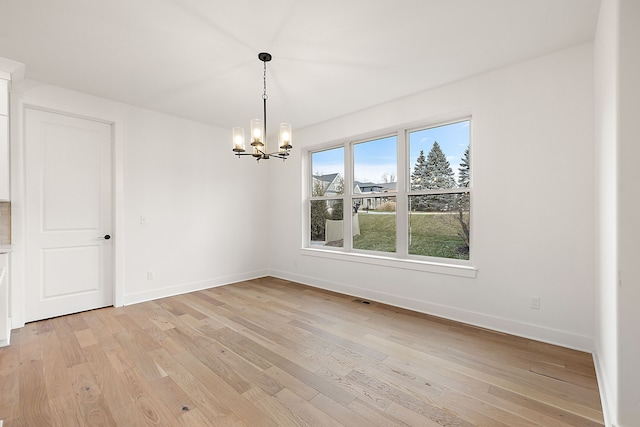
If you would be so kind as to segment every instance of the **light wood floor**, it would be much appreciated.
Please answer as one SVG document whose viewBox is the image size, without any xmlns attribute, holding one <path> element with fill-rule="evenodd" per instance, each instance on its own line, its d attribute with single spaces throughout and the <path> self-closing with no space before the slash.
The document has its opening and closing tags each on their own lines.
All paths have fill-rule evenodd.
<svg viewBox="0 0 640 427">
<path fill-rule="evenodd" d="M 103 425 L 112 426 L 382 426 L 602 426 L 603 419 L 592 359 L 588 354 L 447 321 L 375 303 L 368 305 L 349 297 L 273 278 L 265 278 L 120 308 L 106 308 L 29 324 L 13 332 L 11 346 L 0 349 L 0 419 L 4 419 L 4 427 L 25 427 Z"/>
</svg>

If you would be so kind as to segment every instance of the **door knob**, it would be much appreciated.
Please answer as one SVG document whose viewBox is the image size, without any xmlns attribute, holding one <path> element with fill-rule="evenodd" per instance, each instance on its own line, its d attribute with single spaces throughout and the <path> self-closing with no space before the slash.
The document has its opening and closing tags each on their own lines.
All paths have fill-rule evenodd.
<svg viewBox="0 0 640 427">
<path fill-rule="evenodd" d="M 108 240 L 112 237 L 108 234 L 104 235 L 104 236 L 99 239 L 102 239 Z"/>
</svg>

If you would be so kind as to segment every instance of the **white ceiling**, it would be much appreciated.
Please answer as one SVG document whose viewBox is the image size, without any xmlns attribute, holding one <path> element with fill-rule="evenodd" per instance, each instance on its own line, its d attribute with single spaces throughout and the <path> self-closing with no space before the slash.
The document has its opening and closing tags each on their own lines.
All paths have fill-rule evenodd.
<svg viewBox="0 0 640 427">
<path fill-rule="evenodd" d="M 518 61 L 593 40 L 601 0 L 205 0 L 0 0 L 0 56 L 25 64 L 28 78 L 226 128 L 248 125 L 249 119 L 261 116 L 262 64 L 256 57 L 260 51 L 270 52 L 274 58 L 268 65 L 267 83 L 269 123 L 287 121 L 297 129 Z"/>
</svg>

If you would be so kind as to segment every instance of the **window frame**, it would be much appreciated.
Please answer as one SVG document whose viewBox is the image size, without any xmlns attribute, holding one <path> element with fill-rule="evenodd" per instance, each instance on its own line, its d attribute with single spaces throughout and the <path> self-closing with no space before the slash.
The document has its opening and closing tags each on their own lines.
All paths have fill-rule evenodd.
<svg viewBox="0 0 640 427">
<path fill-rule="evenodd" d="M 409 254 L 408 201 L 410 196 L 429 194 L 469 193 L 470 213 L 470 241 L 474 243 L 473 206 L 473 156 L 470 157 L 470 167 L 469 186 L 446 189 L 412 190 L 410 184 L 411 168 L 409 154 L 409 133 L 469 121 L 469 149 L 471 154 L 473 142 L 473 122 L 471 114 L 453 116 L 449 118 L 396 127 L 351 138 L 345 138 L 328 143 L 307 147 L 304 151 L 302 166 L 302 172 L 305 182 L 303 196 L 303 235 L 301 251 L 302 255 L 414 270 L 474 278 L 478 269 L 473 266 L 472 249 L 468 260 Z M 397 148 L 396 211 L 396 252 L 388 252 L 358 249 L 353 248 L 352 223 L 352 215 L 345 215 L 343 223 L 343 247 L 311 245 L 310 224 L 310 206 L 312 200 L 343 200 L 343 212 L 351 212 L 354 200 L 363 197 L 354 193 L 354 145 L 389 137 L 396 137 Z M 344 191 L 343 195 L 327 196 L 312 196 L 313 176 L 311 157 L 315 153 L 337 148 L 344 148 Z"/>
</svg>

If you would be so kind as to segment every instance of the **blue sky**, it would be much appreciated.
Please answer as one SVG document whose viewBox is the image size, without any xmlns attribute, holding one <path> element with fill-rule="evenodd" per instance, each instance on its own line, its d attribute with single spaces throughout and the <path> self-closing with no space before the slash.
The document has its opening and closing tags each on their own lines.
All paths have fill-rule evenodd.
<svg viewBox="0 0 640 427">
<path fill-rule="evenodd" d="M 456 175 L 460 162 L 465 150 L 469 146 L 470 136 L 469 121 L 464 121 L 434 128 L 410 132 L 409 167 L 409 173 L 412 171 L 420 151 L 424 149 L 424 155 L 427 156 L 435 141 L 437 141 Z M 378 183 L 383 181 L 383 174 L 397 175 L 396 157 L 397 155 L 396 136 L 369 141 L 362 143 L 354 144 L 354 176 L 356 181 L 364 182 L 368 181 Z M 344 148 L 339 148 L 313 153 L 312 158 L 312 170 L 314 174 L 318 173 L 323 174 L 339 173 L 344 176 Z"/>
</svg>

